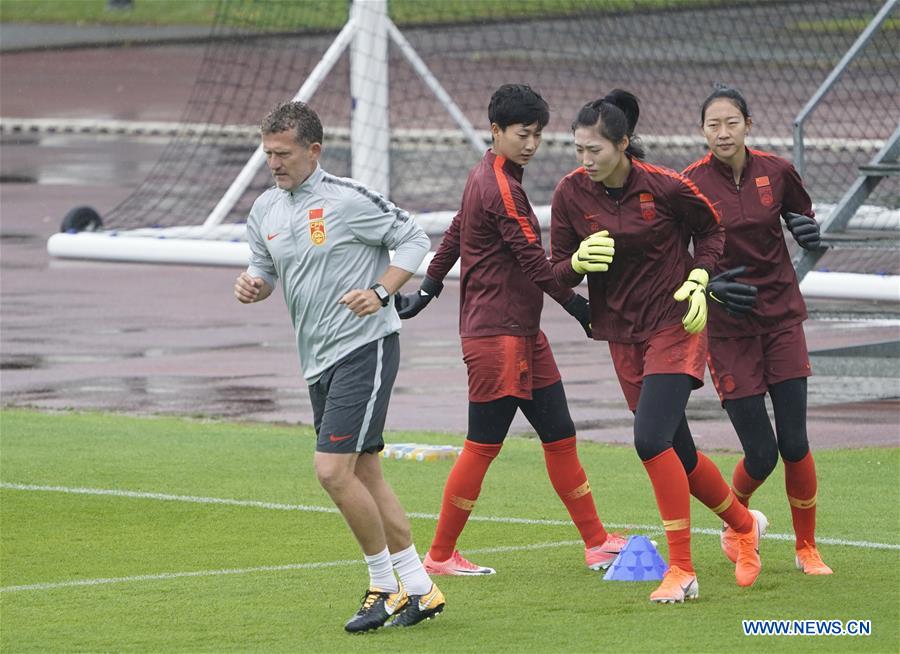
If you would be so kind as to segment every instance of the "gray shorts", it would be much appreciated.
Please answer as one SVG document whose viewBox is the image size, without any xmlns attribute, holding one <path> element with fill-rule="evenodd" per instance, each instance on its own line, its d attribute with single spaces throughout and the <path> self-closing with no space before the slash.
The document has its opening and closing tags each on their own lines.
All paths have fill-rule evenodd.
<svg viewBox="0 0 900 654">
<path fill-rule="evenodd" d="M 399 335 L 395 333 L 356 349 L 329 368 L 309 389 L 317 438 L 316 450 L 320 452 L 350 454 L 363 452 L 376 453 L 384 448 L 383 431 L 390 397 L 399 366 Z"/>
</svg>

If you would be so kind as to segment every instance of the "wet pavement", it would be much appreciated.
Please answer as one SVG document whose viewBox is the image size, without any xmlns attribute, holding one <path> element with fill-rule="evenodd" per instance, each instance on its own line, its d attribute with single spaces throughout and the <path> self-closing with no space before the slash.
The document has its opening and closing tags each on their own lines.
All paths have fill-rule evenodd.
<svg viewBox="0 0 900 654">
<path fill-rule="evenodd" d="M 0 188 L 0 399 L 5 406 L 29 406 L 44 409 L 92 409 L 142 414 L 170 414 L 295 423 L 312 421 L 311 409 L 299 371 L 286 310 L 279 295 L 254 306 L 239 305 L 230 295 L 236 269 L 51 260 L 46 253 L 46 239 L 56 230 L 61 216 L 74 204 L 91 204 L 103 213 L 130 191 L 127 187 L 50 184 L 3 184 Z M 401 367 L 387 424 L 393 429 L 464 432 L 466 427 L 466 379 L 457 336 L 458 286 L 451 281 L 440 298 L 416 319 L 403 324 Z M 810 437 L 816 447 L 874 444 L 897 445 L 900 432 L 900 360 L 877 351 L 873 357 L 838 352 L 813 357 L 813 368 L 822 372 L 810 381 Z M 572 319 L 549 300 L 542 320 L 561 368 L 572 413 L 582 437 L 609 442 L 630 442 L 632 417 L 625 407 L 605 345 L 585 341 Z M 810 321 L 806 329 L 811 349 L 825 350 L 898 339 L 897 323 Z M 709 383 L 692 397 L 688 415 L 700 446 L 733 449 L 737 441 Z M 518 417 L 512 431 L 528 433 L 528 424 Z"/>
<path fill-rule="evenodd" d="M 26 406 L 44 409 L 91 409 L 142 414 L 169 414 L 294 423 L 311 421 L 311 411 L 294 350 L 292 331 L 280 296 L 250 307 L 237 304 L 230 292 L 237 269 L 50 260 L 45 243 L 70 207 L 87 204 L 105 214 L 128 196 L 151 168 L 165 145 L 157 139 L 42 137 L 4 135 L 0 157 L 0 403 L 5 406 Z M 192 88 L 196 49 L 175 45 L 152 52 L 138 47 L 114 52 L 146 73 L 145 84 L 133 75 L 101 75 L 111 53 L 89 50 L 60 54 L 37 52 L 1 55 L 0 116 L 177 120 Z M 809 433 L 814 447 L 900 445 L 900 360 L 889 352 L 833 352 L 838 348 L 900 340 L 900 324 L 896 322 L 843 322 L 812 320 L 806 324 L 810 349 L 829 352 L 812 357 Z M 442 297 L 403 329 L 401 367 L 388 419 L 389 429 L 465 432 L 466 425 L 466 379 L 457 334 L 458 286 L 450 281 Z M 587 342 L 571 318 L 548 298 L 542 323 L 557 357 L 580 437 L 609 442 L 630 443 L 632 425 L 604 344 Z M 690 399 L 689 418 L 700 447 L 736 449 L 738 442 L 709 382 Z M 82 83 L 53 70 L 61 55 L 89 72 Z M 39 88 L 27 80 L 28 69 L 48 77 Z M 528 424 L 519 416 L 512 431 L 527 434 Z"/>
</svg>

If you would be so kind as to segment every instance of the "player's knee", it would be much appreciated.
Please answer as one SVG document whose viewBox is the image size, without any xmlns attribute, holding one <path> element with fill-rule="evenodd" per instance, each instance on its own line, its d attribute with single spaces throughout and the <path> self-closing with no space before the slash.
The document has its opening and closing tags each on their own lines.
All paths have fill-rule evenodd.
<svg viewBox="0 0 900 654">
<path fill-rule="evenodd" d="M 642 461 L 648 461 L 671 447 L 671 443 L 664 442 L 662 439 L 651 434 L 645 433 L 639 429 L 635 429 L 634 436 L 634 443 L 637 454 Z"/>
<path fill-rule="evenodd" d="M 790 462 L 797 462 L 804 458 L 809 453 L 809 446 L 807 438 L 804 436 L 791 439 L 782 439 L 778 448 L 783 459 Z"/>
<path fill-rule="evenodd" d="M 696 468 L 698 461 L 697 451 L 692 441 L 688 444 L 684 444 L 677 442 L 674 445 L 674 449 L 686 472 L 689 474 Z"/>
<path fill-rule="evenodd" d="M 344 465 L 339 465 L 333 461 L 317 459 L 315 463 L 315 469 L 317 480 L 324 490 L 330 494 L 338 492 L 346 486 L 352 473 Z"/>
<path fill-rule="evenodd" d="M 773 441 L 767 441 L 758 446 L 745 452 L 744 465 L 747 472 L 753 479 L 760 480 L 764 480 L 772 473 L 778 463 L 779 452 L 778 448 Z"/>
<path fill-rule="evenodd" d="M 575 429 L 573 422 L 569 421 L 569 423 L 545 432 L 539 432 L 538 435 L 546 451 L 550 445 L 550 449 L 566 449 L 570 448 L 574 450 L 576 446 Z"/>
</svg>

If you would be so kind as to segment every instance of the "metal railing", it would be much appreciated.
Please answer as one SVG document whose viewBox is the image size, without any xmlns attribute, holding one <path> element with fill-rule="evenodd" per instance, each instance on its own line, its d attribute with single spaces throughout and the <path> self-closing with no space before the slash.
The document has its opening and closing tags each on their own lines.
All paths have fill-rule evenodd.
<svg viewBox="0 0 900 654">
<path fill-rule="evenodd" d="M 818 89 L 795 118 L 793 124 L 793 163 L 800 176 L 804 176 L 804 138 L 803 133 L 804 123 L 859 53 L 863 50 L 878 29 L 897 5 L 898 0 L 887 0 L 879 11 Z"/>
</svg>

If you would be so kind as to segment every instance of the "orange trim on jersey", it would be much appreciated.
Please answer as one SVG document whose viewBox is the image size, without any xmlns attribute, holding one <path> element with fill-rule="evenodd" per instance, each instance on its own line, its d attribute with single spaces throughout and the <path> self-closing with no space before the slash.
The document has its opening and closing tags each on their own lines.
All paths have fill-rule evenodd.
<svg viewBox="0 0 900 654">
<path fill-rule="evenodd" d="M 780 158 L 779 156 L 773 153 L 757 150 L 752 149 L 748 147 L 748 151 L 753 155 L 771 158 Z"/>
<path fill-rule="evenodd" d="M 713 155 L 710 151 L 706 156 L 696 161 L 683 170 L 681 174 L 685 175 L 689 172 L 702 165 L 709 164 Z"/>
<path fill-rule="evenodd" d="M 655 166 L 636 159 L 632 159 L 632 164 L 645 171 L 652 174 L 658 174 L 667 176 L 677 180 L 684 184 L 699 198 L 707 205 L 714 217 L 717 223 L 721 222 L 720 215 L 713 205 L 709 200 L 690 179 L 674 171 L 664 168 Z"/>
<path fill-rule="evenodd" d="M 514 219 L 518 222 L 523 233 L 529 243 L 537 242 L 537 238 L 529 222 L 526 217 L 518 215 L 505 172 L 503 168 L 506 158 L 501 156 L 497 156 L 494 161 L 493 166 L 495 176 L 500 192 L 503 203 L 508 216 Z"/>
<path fill-rule="evenodd" d="M 566 175 L 565 174 L 565 178 L 569 178 L 574 176 L 578 174 L 587 174 L 586 171 L 583 166 L 580 166 Z"/>
</svg>

